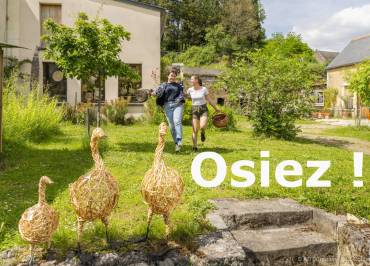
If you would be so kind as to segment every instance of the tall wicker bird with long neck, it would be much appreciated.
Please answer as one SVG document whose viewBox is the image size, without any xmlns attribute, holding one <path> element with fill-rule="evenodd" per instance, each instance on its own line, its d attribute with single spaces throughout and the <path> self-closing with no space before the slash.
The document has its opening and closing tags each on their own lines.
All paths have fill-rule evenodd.
<svg viewBox="0 0 370 266">
<path fill-rule="evenodd" d="M 152 168 L 146 173 L 141 186 L 141 190 L 144 200 L 148 206 L 148 214 L 146 238 L 148 237 L 149 229 L 153 214 L 162 215 L 166 226 L 166 236 L 168 236 L 170 232 L 170 219 L 169 219 L 171 211 L 178 205 L 184 190 L 184 183 L 182 178 L 176 170 L 166 166 L 163 157 L 163 152 L 165 144 L 165 138 L 167 131 L 167 127 L 166 123 L 162 123 L 159 127 L 159 139 L 155 154 Z"/>
<path fill-rule="evenodd" d="M 93 221 L 97 219 L 101 220 L 105 226 L 107 242 L 109 242 L 108 233 L 108 219 L 112 211 L 118 202 L 119 196 L 119 187 L 116 178 L 109 173 L 104 166 L 104 164 L 99 152 L 98 146 L 101 139 L 107 137 L 101 128 L 96 128 L 93 132 L 91 138 L 90 145 L 93 159 L 95 163 L 95 167 L 88 173 L 78 178 L 79 179 L 69 186 L 71 202 L 77 214 L 77 226 L 78 248 L 80 250 L 80 242 L 84 224 L 89 221 Z"/>
<path fill-rule="evenodd" d="M 30 262 L 31 264 L 33 261 L 33 252 L 35 244 L 48 243 L 48 248 L 50 248 L 51 240 L 53 234 L 56 230 L 58 226 L 59 221 L 59 217 L 57 212 L 47 203 L 45 195 L 46 186 L 53 183 L 49 177 L 45 176 L 41 177 L 39 182 L 38 203 L 35 205 L 29 208 L 23 213 L 19 222 L 19 231 L 22 239 L 30 243 L 30 251 L 31 255 Z"/>
</svg>

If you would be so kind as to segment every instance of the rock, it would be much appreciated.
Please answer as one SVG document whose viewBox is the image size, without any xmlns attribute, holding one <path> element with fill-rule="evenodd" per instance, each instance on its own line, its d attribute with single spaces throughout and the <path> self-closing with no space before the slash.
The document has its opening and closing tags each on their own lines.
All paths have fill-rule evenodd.
<svg viewBox="0 0 370 266">
<path fill-rule="evenodd" d="M 198 238 L 197 242 L 199 246 L 198 251 L 200 254 L 200 256 L 192 256 L 192 262 L 196 265 L 242 265 L 246 258 L 245 254 L 242 248 L 235 240 L 231 233 L 227 231 L 223 231 L 219 232 L 215 232 Z"/>
<path fill-rule="evenodd" d="M 55 260 L 51 261 L 49 261 L 41 263 L 40 266 L 53 266 L 57 265 L 57 261 Z"/>
<path fill-rule="evenodd" d="M 341 258 L 341 262 L 345 261 L 350 265 L 370 265 L 370 225 L 367 224 L 363 225 L 347 224 L 340 228 L 339 233 L 339 248 L 342 254 Z"/>
<path fill-rule="evenodd" d="M 103 254 L 98 256 L 95 260 L 94 265 L 99 266 L 111 266 L 122 265 L 121 262 L 122 259 L 121 258 L 118 254 L 114 253 L 106 253 L 108 254 Z"/>
<path fill-rule="evenodd" d="M 120 265 L 129 265 L 136 266 L 140 265 L 141 266 L 145 266 L 149 265 L 149 259 L 147 254 L 146 254 L 142 251 L 131 251 L 133 252 L 129 252 L 123 255 L 121 262 L 122 264 Z"/>
</svg>

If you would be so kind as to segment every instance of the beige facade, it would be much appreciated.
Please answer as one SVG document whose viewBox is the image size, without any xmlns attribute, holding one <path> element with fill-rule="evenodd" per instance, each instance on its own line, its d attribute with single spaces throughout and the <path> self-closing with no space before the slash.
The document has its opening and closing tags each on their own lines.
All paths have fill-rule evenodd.
<svg viewBox="0 0 370 266">
<path fill-rule="evenodd" d="M 6 51 L 6 56 L 12 56 L 21 59 L 32 59 L 38 46 L 40 46 L 41 24 L 40 19 L 42 5 L 60 5 L 60 19 L 62 24 L 68 25 L 72 25 L 76 17 L 79 12 L 85 12 L 91 17 L 97 16 L 108 19 L 111 23 L 123 25 L 131 34 L 131 41 L 123 43 L 121 58 L 125 63 L 137 65 L 141 66 L 142 78 L 142 88 L 151 88 L 155 86 L 155 81 L 150 77 L 153 70 L 159 71 L 160 67 L 161 16 L 163 11 L 159 8 L 137 4 L 127 1 L 95 0 L 0 0 L 0 41 L 5 41 L 9 43 L 29 48 L 30 50 L 15 49 Z M 67 79 L 67 101 L 71 104 L 81 101 L 81 82 L 77 80 Z M 118 97 L 118 78 L 108 78 L 106 82 L 105 100 L 109 101 Z M 39 80 L 42 85 L 44 79 L 43 74 L 43 64 L 42 51 L 39 56 Z M 23 71 L 30 73 L 32 67 L 28 64 Z"/>
<path fill-rule="evenodd" d="M 349 66 L 332 69 L 327 70 L 327 88 L 336 88 L 338 92 L 336 104 L 335 109 L 335 116 L 342 116 L 342 112 L 351 113 L 352 116 L 355 110 L 356 104 L 356 97 L 348 88 L 347 76 L 356 69 L 354 65 L 353 66 Z"/>
</svg>

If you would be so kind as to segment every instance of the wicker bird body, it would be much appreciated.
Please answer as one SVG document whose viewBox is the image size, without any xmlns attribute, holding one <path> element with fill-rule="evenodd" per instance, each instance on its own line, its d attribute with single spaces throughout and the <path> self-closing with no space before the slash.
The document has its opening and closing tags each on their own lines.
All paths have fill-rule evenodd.
<svg viewBox="0 0 370 266">
<path fill-rule="evenodd" d="M 162 156 L 165 143 L 164 139 L 167 131 L 167 124 L 161 123 L 159 130 L 159 141 L 155 152 L 155 156 L 152 168 L 146 172 L 146 173 L 141 186 L 141 191 L 145 202 L 148 206 L 148 225 L 147 236 L 153 214 L 163 215 L 166 226 L 166 235 L 168 235 L 170 230 L 169 217 L 172 210 L 179 204 L 184 188 L 184 183 L 182 178 L 176 170 L 166 166 Z"/>
<path fill-rule="evenodd" d="M 71 202 L 75 210 L 78 217 L 78 226 L 77 230 L 78 234 L 78 244 L 80 244 L 80 239 L 83 228 L 85 222 L 99 219 L 103 222 L 107 230 L 108 223 L 108 219 L 112 211 L 118 202 L 119 196 L 119 190 L 118 183 L 115 177 L 110 174 L 106 169 L 99 153 L 98 146 L 99 140 L 105 136 L 104 131 L 100 128 L 98 128 L 93 131 L 90 144 L 93 158 L 95 162 L 95 167 L 87 174 L 79 177 L 75 182 L 70 185 L 70 194 Z"/>
<path fill-rule="evenodd" d="M 22 239 L 30 243 L 31 255 L 31 261 L 33 258 L 33 249 L 35 244 L 48 243 L 48 247 L 50 247 L 51 239 L 53 234 L 56 230 L 58 226 L 59 221 L 59 217 L 57 212 L 47 203 L 45 195 L 46 185 L 54 183 L 48 177 L 44 176 L 40 178 L 39 185 L 39 198 L 37 204 L 29 208 L 23 213 L 19 222 L 19 231 Z"/>
</svg>

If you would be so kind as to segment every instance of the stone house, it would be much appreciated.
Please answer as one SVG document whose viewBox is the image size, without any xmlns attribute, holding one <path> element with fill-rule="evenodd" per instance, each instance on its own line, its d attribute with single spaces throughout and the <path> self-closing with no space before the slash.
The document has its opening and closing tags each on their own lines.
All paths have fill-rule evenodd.
<svg viewBox="0 0 370 266">
<path fill-rule="evenodd" d="M 370 34 L 352 39 L 348 45 L 335 58 L 327 67 L 327 88 L 336 88 L 338 91 L 337 99 L 335 109 L 335 115 L 341 117 L 354 116 L 358 111 L 361 112 L 362 117 L 368 117 L 368 107 L 362 107 L 360 111 L 357 96 L 348 89 L 347 77 L 351 72 L 356 71 L 356 66 L 363 61 L 370 58 Z"/>
<path fill-rule="evenodd" d="M 109 77 L 105 83 L 105 87 L 101 93 L 101 101 L 109 101 L 121 97 L 135 95 L 135 90 L 142 88 L 153 88 L 156 84 L 151 75 L 153 71 L 160 71 L 160 46 L 166 12 L 160 7 L 144 4 L 131 0 L 0 0 L 0 41 L 6 42 L 29 48 L 31 50 L 5 50 L 5 56 L 18 58 L 19 60 L 28 59 L 32 60 L 32 64 L 23 65 L 22 72 L 29 73 L 41 84 L 43 89 L 63 102 L 67 102 L 72 105 L 88 101 L 98 102 L 98 88 L 89 88 L 79 80 L 65 78 L 54 63 L 43 59 L 40 38 L 44 31 L 42 24 L 47 18 L 51 18 L 60 23 L 71 26 L 79 12 L 85 12 L 91 17 L 99 16 L 108 19 L 111 23 L 123 25 L 131 34 L 131 40 L 122 44 L 122 60 L 137 70 L 141 76 L 141 80 L 135 84 L 123 78 Z M 141 105 L 132 104 L 133 112 L 140 112 Z"/>
<path fill-rule="evenodd" d="M 315 85 L 314 86 L 315 105 L 315 109 L 319 111 L 323 109 L 324 107 L 324 90 L 325 90 L 327 86 L 326 82 L 326 78 L 322 78 L 321 80 L 317 81 Z M 321 64 L 322 64 L 326 66 L 331 63 L 334 58 L 340 53 L 336 52 L 317 50 L 315 50 L 314 55 L 315 59 Z"/>
</svg>

